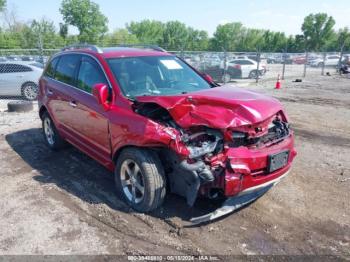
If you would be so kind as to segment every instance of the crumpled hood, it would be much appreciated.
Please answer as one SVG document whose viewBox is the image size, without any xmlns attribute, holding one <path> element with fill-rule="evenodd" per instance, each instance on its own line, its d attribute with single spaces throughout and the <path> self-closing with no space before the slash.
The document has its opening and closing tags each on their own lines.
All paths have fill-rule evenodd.
<svg viewBox="0 0 350 262">
<path fill-rule="evenodd" d="M 258 123 L 263 121 L 280 111 L 282 107 L 279 101 L 273 98 L 254 92 L 226 85 L 218 87 L 199 91 L 181 95 L 167 96 L 143 96 L 137 97 L 137 101 L 147 103 L 155 103 L 167 109 L 177 124 L 183 128 L 188 128 L 194 126 L 207 126 L 213 128 L 224 129 Z"/>
</svg>

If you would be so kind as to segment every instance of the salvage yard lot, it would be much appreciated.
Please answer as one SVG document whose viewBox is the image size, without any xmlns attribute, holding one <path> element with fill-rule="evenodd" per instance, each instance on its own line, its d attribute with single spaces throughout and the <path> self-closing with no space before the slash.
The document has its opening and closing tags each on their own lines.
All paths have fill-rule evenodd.
<svg viewBox="0 0 350 262">
<path fill-rule="evenodd" d="M 185 200 L 174 195 L 168 196 L 163 207 L 147 215 L 134 213 L 116 197 L 112 175 L 97 163 L 72 147 L 60 152 L 52 152 L 45 146 L 41 132 L 41 125 L 36 112 L 24 113 L 14 113 L 0 112 L 0 254 L 207 254 L 221 255 L 236 254 L 330 254 L 350 257 L 350 80 L 336 76 L 316 76 L 295 84 L 289 79 L 284 82 L 281 90 L 273 90 L 274 82 L 263 80 L 256 86 L 243 87 L 276 96 L 282 102 L 286 109 L 296 135 L 297 157 L 290 175 L 259 200 L 233 214 L 210 224 L 189 228 L 188 219 L 192 216 L 203 214 L 219 204 L 201 200 L 191 209 L 186 206 Z M 0 111 L 6 106 L 6 101 L 1 101 Z"/>
</svg>

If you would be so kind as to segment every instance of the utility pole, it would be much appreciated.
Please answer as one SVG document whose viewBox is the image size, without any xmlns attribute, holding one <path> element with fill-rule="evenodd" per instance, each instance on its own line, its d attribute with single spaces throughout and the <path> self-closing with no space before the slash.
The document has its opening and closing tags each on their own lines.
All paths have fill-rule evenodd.
<svg viewBox="0 0 350 262">
<path fill-rule="evenodd" d="M 283 61 L 282 76 L 282 80 L 286 79 L 285 78 L 285 73 L 286 59 L 287 47 L 285 47 L 285 49 L 283 51 Z"/>
</svg>

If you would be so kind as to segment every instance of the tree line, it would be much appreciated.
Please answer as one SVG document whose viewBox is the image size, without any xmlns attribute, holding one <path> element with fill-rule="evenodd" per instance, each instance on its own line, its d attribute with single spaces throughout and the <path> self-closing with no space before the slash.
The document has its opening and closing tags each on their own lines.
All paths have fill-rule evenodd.
<svg viewBox="0 0 350 262">
<path fill-rule="evenodd" d="M 336 51 L 345 50 L 350 51 L 350 33 L 347 27 L 338 30 L 334 30 L 335 22 L 333 17 L 323 13 L 311 14 L 306 17 L 301 27 L 302 35 L 286 35 L 286 33 L 245 27 L 241 22 L 235 22 L 219 25 L 211 38 L 206 31 L 194 29 L 179 21 L 172 21 L 164 22 L 153 20 L 132 21 L 121 28 L 108 33 L 108 19 L 101 11 L 98 5 L 90 0 L 63 0 L 59 10 L 65 23 L 60 23 L 59 28 L 55 28 L 54 22 L 44 18 L 25 23 L 19 21 L 14 10 L 6 9 L 6 0 L 0 0 L 0 11 L 4 24 L 0 29 L 0 49 L 29 49 L 36 48 L 53 49 L 60 48 L 66 45 L 79 42 L 97 44 L 101 46 L 113 46 L 123 44 L 154 44 L 169 50 L 204 51 L 220 51 L 243 52 L 252 51 L 273 52 Z M 68 29 L 71 25 L 78 29 L 79 34 L 75 35 L 68 34 Z"/>
</svg>

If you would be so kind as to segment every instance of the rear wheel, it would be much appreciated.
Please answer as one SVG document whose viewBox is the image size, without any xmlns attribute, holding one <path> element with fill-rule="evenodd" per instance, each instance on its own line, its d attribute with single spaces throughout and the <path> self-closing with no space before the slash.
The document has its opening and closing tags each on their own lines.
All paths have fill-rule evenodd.
<svg viewBox="0 0 350 262">
<path fill-rule="evenodd" d="M 38 93 L 38 86 L 34 83 L 25 83 L 22 87 L 22 96 L 27 100 L 32 101 L 37 99 Z"/>
<path fill-rule="evenodd" d="M 162 205 L 166 192 L 164 171 L 158 156 L 152 151 L 143 149 L 129 148 L 122 151 L 117 161 L 115 171 L 115 181 L 118 192 L 128 205 L 137 211 L 142 212 L 148 212 L 154 210 Z"/>
<path fill-rule="evenodd" d="M 58 150 L 66 146 L 68 144 L 61 137 L 57 131 L 57 130 L 52 120 L 47 112 L 45 112 L 42 117 L 42 128 L 45 141 L 48 146 L 53 150 Z"/>
<path fill-rule="evenodd" d="M 256 79 L 257 75 L 257 72 L 258 71 L 254 70 L 250 72 L 248 77 L 251 79 Z"/>
</svg>

